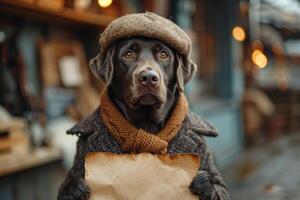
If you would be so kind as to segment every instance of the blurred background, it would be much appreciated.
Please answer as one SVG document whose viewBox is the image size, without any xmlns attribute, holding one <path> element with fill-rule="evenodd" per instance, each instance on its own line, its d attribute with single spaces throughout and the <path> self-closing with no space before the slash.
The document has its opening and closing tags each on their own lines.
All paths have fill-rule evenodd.
<svg viewBox="0 0 300 200">
<path fill-rule="evenodd" d="M 300 0 L 111 0 L 0 0 L 0 200 L 52 200 L 56 198 L 58 188 L 72 164 L 77 137 L 65 135 L 65 131 L 97 108 L 99 104 L 99 96 L 105 85 L 91 75 L 87 62 L 98 53 L 99 47 L 98 43 L 99 35 L 111 21 L 121 15 L 137 12 L 151 11 L 170 19 L 184 29 L 193 40 L 193 58 L 198 65 L 198 72 L 195 79 L 187 85 L 186 92 L 192 110 L 214 125 L 219 131 L 219 138 L 208 138 L 208 143 L 214 154 L 216 162 L 228 185 L 232 199 L 246 200 L 251 199 L 300 199 L 300 161 L 299 157 L 300 147 Z"/>
</svg>

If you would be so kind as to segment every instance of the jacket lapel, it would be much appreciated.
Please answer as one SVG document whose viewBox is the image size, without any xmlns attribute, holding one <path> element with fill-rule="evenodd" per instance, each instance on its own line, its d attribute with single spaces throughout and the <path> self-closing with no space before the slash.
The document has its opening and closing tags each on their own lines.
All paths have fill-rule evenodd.
<svg viewBox="0 0 300 200">
<path fill-rule="evenodd" d="M 203 136 L 214 137 L 218 136 L 217 130 L 211 125 L 207 122 L 203 120 L 198 116 L 190 111 L 189 111 L 183 123 L 181 128 L 178 132 L 176 136 L 170 143 L 168 148 L 168 152 L 171 154 L 189 153 L 194 154 L 199 154 L 199 150 L 203 148 L 200 146 L 202 146 L 204 142 Z"/>
<path fill-rule="evenodd" d="M 189 111 L 187 115 L 189 125 L 191 130 L 197 134 L 200 135 L 211 137 L 217 137 L 218 135 L 218 131 L 209 123 L 200 118 L 199 116 L 191 111 Z"/>
<path fill-rule="evenodd" d="M 89 149 L 94 152 L 98 151 L 103 152 L 122 153 L 122 150 L 120 146 L 114 137 L 111 135 L 101 119 L 101 115 L 99 107 L 96 111 L 78 123 L 73 127 L 67 131 L 67 134 L 76 135 L 79 137 L 88 137 L 88 141 Z"/>
</svg>

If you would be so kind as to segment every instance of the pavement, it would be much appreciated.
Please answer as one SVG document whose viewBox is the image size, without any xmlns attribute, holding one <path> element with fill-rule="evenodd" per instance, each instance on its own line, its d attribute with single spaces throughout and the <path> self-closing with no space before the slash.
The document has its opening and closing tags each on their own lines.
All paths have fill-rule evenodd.
<svg viewBox="0 0 300 200">
<path fill-rule="evenodd" d="M 230 195 L 232 200 L 300 200 L 300 131 L 299 133 L 289 134 L 270 143 L 254 147 L 245 151 L 231 166 L 230 166 L 221 172 L 229 188 Z"/>
</svg>

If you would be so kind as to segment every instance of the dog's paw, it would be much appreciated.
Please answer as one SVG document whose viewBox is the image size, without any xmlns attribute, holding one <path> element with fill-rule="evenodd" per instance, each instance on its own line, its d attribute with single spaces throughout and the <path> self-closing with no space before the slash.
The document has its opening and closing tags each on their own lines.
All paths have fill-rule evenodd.
<svg viewBox="0 0 300 200">
<path fill-rule="evenodd" d="M 200 196 L 198 197 L 202 200 L 210 200 L 214 196 L 215 190 L 209 174 L 208 172 L 204 171 L 200 171 L 197 175 L 193 180 L 189 187 L 190 191 L 195 195 Z"/>
<path fill-rule="evenodd" d="M 80 178 L 72 178 L 61 188 L 58 196 L 58 200 L 88 200 L 90 195 L 90 191 L 89 188 L 85 182 L 84 179 Z"/>
</svg>

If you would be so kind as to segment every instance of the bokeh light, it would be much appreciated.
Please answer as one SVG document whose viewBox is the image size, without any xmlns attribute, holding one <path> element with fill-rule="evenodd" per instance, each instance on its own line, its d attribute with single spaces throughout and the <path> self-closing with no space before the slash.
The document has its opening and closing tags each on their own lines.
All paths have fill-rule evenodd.
<svg viewBox="0 0 300 200">
<path fill-rule="evenodd" d="M 244 41 L 246 37 L 246 36 L 245 32 L 243 28 L 239 26 L 235 26 L 232 31 L 232 36 L 233 34 L 234 39 L 240 42 Z"/>
<path fill-rule="evenodd" d="M 263 68 L 265 68 L 267 66 L 268 62 L 267 56 L 261 51 L 256 49 L 257 50 L 254 50 L 251 57 L 252 57 L 252 60 L 255 65 L 262 69 Z"/>
<path fill-rule="evenodd" d="M 100 7 L 104 8 L 108 7 L 112 4 L 112 0 L 98 0 L 98 3 Z"/>
</svg>

